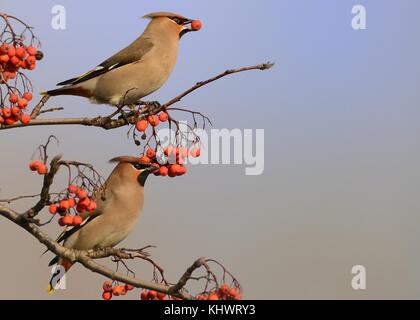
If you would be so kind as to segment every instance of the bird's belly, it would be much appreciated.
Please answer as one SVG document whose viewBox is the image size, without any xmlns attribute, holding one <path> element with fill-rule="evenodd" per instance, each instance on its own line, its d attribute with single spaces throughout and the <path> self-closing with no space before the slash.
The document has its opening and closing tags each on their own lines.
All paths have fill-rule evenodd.
<svg viewBox="0 0 420 320">
<path fill-rule="evenodd" d="M 64 246 L 78 250 L 88 250 L 100 247 L 102 248 L 115 246 L 126 238 L 135 226 L 138 220 L 138 216 L 130 219 L 123 219 L 118 222 L 120 223 L 102 223 L 101 218 L 103 217 L 99 217 L 74 234 L 66 242 Z M 125 225 L 120 222 L 126 220 Z"/>
<path fill-rule="evenodd" d="M 124 66 L 109 72 L 101 77 L 96 84 L 95 93 L 95 97 L 98 102 L 114 105 L 129 104 L 134 104 L 144 97 L 147 96 L 157 90 L 167 81 L 169 74 L 165 74 L 160 68 L 159 66 L 149 67 L 151 66 L 142 66 L 145 64 L 139 63 L 136 65 L 132 65 Z M 127 68 L 132 68 L 128 72 Z"/>
</svg>

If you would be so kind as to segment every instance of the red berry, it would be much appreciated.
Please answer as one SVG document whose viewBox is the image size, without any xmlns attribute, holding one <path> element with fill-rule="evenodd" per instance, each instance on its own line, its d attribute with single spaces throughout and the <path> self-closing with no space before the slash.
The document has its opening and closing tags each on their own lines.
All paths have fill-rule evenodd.
<svg viewBox="0 0 420 320">
<path fill-rule="evenodd" d="M 56 204 L 52 204 L 48 207 L 50 208 L 48 209 L 51 214 L 55 215 L 57 212 L 58 208 Z"/>
<path fill-rule="evenodd" d="M 125 285 L 122 285 L 114 287 L 112 289 L 112 294 L 116 296 L 124 295 L 128 292 L 127 291 L 125 287 Z"/>
<path fill-rule="evenodd" d="M 27 101 L 31 101 L 33 97 L 32 93 L 30 92 L 26 92 L 23 94 L 23 98 L 27 100 Z"/>
<path fill-rule="evenodd" d="M 148 121 L 143 119 L 138 122 L 137 121 L 136 128 L 137 130 L 141 132 L 145 132 L 149 124 Z"/>
<path fill-rule="evenodd" d="M 62 210 L 66 210 L 70 209 L 70 204 L 68 200 L 61 200 L 60 203 L 60 208 L 64 209 Z"/>
<path fill-rule="evenodd" d="M 16 52 L 16 48 L 12 46 L 11 45 L 8 49 L 7 54 L 10 56 L 8 57 L 12 57 L 15 56 Z"/>
<path fill-rule="evenodd" d="M 87 208 L 79 203 L 78 203 L 76 207 L 76 211 L 79 213 L 83 213 L 87 211 Z"/>
<path fill-rule="evenodd" d="M 141 292 L 140 296 L 141 300 L 148 300 L 148 295 L 149 297 L 148 292 L 144 292 L 146 291 L 142 292 Z"/>
<path fill-rule="evenodd" d="M 5 124 L 8 125 L 13 125 L 16 121 L 16 120 L 12 118 L 8 118 L 5 120 Z"/>
<path fill-rule="evenodd" d="M 79 199 L 84 199 L 88 197 L 88 195 L 86 191 L 82 189 L 80 189 L 76 192 L 78 193 L 76 194 Z"/>
<path fill-rule="evenodd" d="M 157 295 L 157 299 L 162 300 L 166 299 L 165 298 L 166 294 L 158 292 L 157 291 L 156 297 Z"/>
<path fill-rule="evenodd" d="M 4 54 L 0 56 L 0 63 L 8 63 L 10 59 L 10 57 L 6 54 Z"/>
<path fill-rule="evenodd" d="M 161 112 L 159 115 L 159 119 L 161 122 L 165 122 L 168 121 L 169 117 L 169 115 L 165 112 Z"/>
<path fill-rule="evenodd" d="M 20 66 L 22 69 L 27 69 L 28 66 L 26 60 L 22 60 Z"/>
<path fill-rule="evenodd" d="M 180 165 L 178 169 L 178 175 L 180 175 L 180 176 L 185 174 L 187 173 L 187 169 L 184 165 Z"/>
<path fill-rule="evenodd" d="M 140 163 L 145 164 L 149 164 L 151 163 L 151 159 L 147 156 L 142 156 L 140 159 Z"/>
<path fill-rule="evenodd" d="M 5 118 L 7 118 L 11 117 L 11 115 L 12 113 L 10 108 L 4 108 L 3 110 L 3 114 Z"/>
<path fill-rule="evenodd" d="M 208 295 L 208 300 L 219 300 L 219 297 L 217 293 L 213 292 Z"/>
<path fill-rule="evenodd" d="M 151 149 L 148 149 L 146 153 L 147 157 L 149 157 L 151 159 L 155 158 L 156 154 L 155 150 L 150 148 Z"/>
<path fill-rule="evenodd" d="M 1 45 L 0 48 L 0 54 L 6 54 L 8 53 L 9 45 L 5 43 Z"/>
<path fill-rule="evenodd" d="M 32 161 L 29 165 L 30 170 L 33 171 L 37 171 L 39 167 L 43 165 L 42 162 L 38 161 Z"/>
<path fill-rule="evenodd" d="M 19 100 L 18 103 L 19 108 L 23 109 L 27 107 L 28 105 L 28 100 L 24 98 L 23 98 Z"/>
<path fill-rule="evenodd" d="M 17 94 L 10 94 L 9 99 L 10 102 L 14 104 L 15 102 L 16 104 L 19 100 L 19 98 Z"/>
<path fill-rule="evenodd" d="M 92 200 L 91 199 L 89 206 L 88 205 L 87 210 L 91 213 L 92 213 L 96 210 L 97 206 L 96 202 Z"/>
<path fill-rule="evenodd" d="M 24 47 L 19 47 L 17 48 L 16 49 L 16 56 L 22 59 L 26 56 L 26 51 Z"/>
<path fill-rule="evenodd" d="M 65 215 L 63 218 L 63 223 L 66 225 L 71 226 L 73 222 L 73 216 L 69 215 Z"/>
<path fill-rule="evenodd" d="M 125 286 L 127 291 L 130 291 L 134 290 L 135 287 L 129 284 L 126 284 Z"/>
<path fill-rule="evenodd" d="M 26 50 L 29 55 L 34 56 L 37 54 L 37 49 L 31 46 L 28 46 Z"/>
<path fill-rule="evenodd" d="M 89 207 L 90 203 L 91 202 L 89 198 L 85 197 L 87 198 L 80 199 L 78 203 L 78 205 L 82 206 L 87 209 Z"/>
<path fill-rule="evenodd" d="M 202 22 L 199 20 L 193 20 L 191 23 L 191 29 L 195 31 L 199 31 L 202 27 Z"/>
<path fill-rule="evenodd" d="M 104 292 L 110 292 L 112 291 L 113 283 L 112 281 L 108 280 L 103 283 L 103 288 Z"/>
<path fill-rule="evenodd" d="M 75 215 L 77 216 L 74 216 L 72 223 L 73 226 L 77 226 L 82 224 L 83 220 L 83 218 L 79 215 Z"/>
<path fill-rule="evenodd" d="M 160 121 L 159 122 L 159 117 L 155 115 L 152 115 L 148 117 L 148 122 L 149 122 L 151 126 L 155 127 L 159 125 Z"/>
<path fill-rule="evenodd" d="M 30 56 L 26 59 L 26 63 L 28 63 L 30 65 L 35 65 L 36 63 L 36 58 L 34 56 Z"/>
<path fill-rule="evenodd" d="M 38 169 L 38 171 L 37 169 L 38 174 L 43 175 L 47 174 L 48 170 L 46 165 L 42 164 Z"/>
<path fill-rule="evenodd" d="M 79 187 L 78 187 L 74 185 L 69 185 L 67 189 L 68 192 L 72 194 L 76 194 L 79 190 Z"/>
<path fill-rule="evenodd" d="M 31 120 L 31 119 L 30 115 L 25 114 L 23 115 L 22 116 L 20 121 L 24 124 L 28 124 Z"/>
<path fill-rule="evenodd" d="M 68 201 L 70 208 L 72 208 L 76 205 L 76 201 L 75 198 L 69 198 Z"/>
<path fill-rule="evenodd" d="M 159 174 L 162 176 L 167 176 L 168 174 L 168 168 L 166 166 L 162 166 L 159 170 Z"/>
<path fill-rule="evenodd" d="M 104 300 L 111 300 L 112 298 L 112 292 L 103 292 L 102 297 Z"/>
<path fill-rule="evenodd" d="M 12 114 L 13 116 L 17 117 L 19 116 L 21 112 L 19 108 L 17 107 L 13 107 L 11 108 Z"/>
<path fill-rule="evenodd" d="M 179 175 L 180 165 L 176 164 L 174 164 L 169 166 L 169 175 L 170 177 L 174 177 L 178 175 L 178 173 Z"/>
<path fill-rule="evenodd" d="M 14 56 L 10 58 L 10 62 L 9 63 L 18 68 L 19 66 L 20 68 L 21 62 L 22 60 L 17 57 L 18 56 Z"/>
<path fill-rule="evenodd" d="M 190 151 L 192 152 L 190 153 L 192 157 L 196 158 L 200 157 L 201 153 L 201 152 L 200 148 L 194 148 Z"/>
<path fill-rule="evenodd" d="M 149 299 L 153 300 L 154 299 L 157 297 L 157 292 L 153 290 L 151 290 L 151 292 L 150 290 L 148 294 L 149 298 Z"/>
<path fill-rule="evenodd" d="M 173 154 L 175 150 L 172 146 L 169 146 L 165 148 L 164 151 L 165 156 L 169 156 Z"/>
</svg>

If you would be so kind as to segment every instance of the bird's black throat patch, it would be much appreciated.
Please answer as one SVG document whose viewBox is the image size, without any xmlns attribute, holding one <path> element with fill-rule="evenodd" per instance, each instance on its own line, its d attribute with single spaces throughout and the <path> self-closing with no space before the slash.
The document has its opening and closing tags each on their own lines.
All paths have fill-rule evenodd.
<svg viewBox="0 0 420 320">
<path fill-rule="evenodd" d="M 143 172 L 139 174 L 138 179 L 137 179 L 139 183 L 142 187 L 144 187 L 147 180 L 147 179 L 151 173 L 150 171 L 146 170 L 143 171 Z"/>
</svg>

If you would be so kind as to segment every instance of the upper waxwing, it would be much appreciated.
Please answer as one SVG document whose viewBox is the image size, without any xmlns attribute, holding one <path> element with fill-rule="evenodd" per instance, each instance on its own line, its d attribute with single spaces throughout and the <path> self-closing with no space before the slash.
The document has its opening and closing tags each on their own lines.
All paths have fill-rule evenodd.
<svg viewBox="0 0 420 320">
<path fill-rule="evenodd" d="M 104 190 L 99 190 L 96 195 L 97 209 L 92 213 L 81 214 L 83 218 L 83 222 L 80 226 L 76 226 L 64 232 L 57 240 L 57 242 L 64 241 L 63 247 L 79 250 L 89 250 L 99 248 L 104 248 L 113 247 L 125 239 L 134 228 L 143 210 L 144 198 L 144 186 L 149 174 L 158 169 L 150 164 L 143 163 L 140 158 L 125 156 L 111 159 L 111 162 L 118 162 L 118 164 L 107 179 Z M 55 257 L 48 266 L 51 266 L 57 263 L 63 267 L 66 272 L 73 265 L 68 261 L 59 257 Z M 52 281 L 61 271 L 57 269 L 56 273 L 51 278 L 48 290 L 52 293 L 53 289 Z"/>
<path fill-rule="evenodd" d="M 168 79 L 175 66 L 178 54 L 180 37 L 191 31 L 198 31 L 201 27 L 201 21 L 188 19 L 180 15 L 166 12 L 157 12 L 149 14 L 143 17 L 151 20 L 143 34 L 127 47 L 117 53 L 92 70 L 78 77 L 56 84 L 65 87 L 41 93 L 48 96 L 69 95 L 80 96 L 88 98 L 95 103 L 106 104 L 117 106 L 134 104 L 144 97 L 159 89 Z"/>
</svg>

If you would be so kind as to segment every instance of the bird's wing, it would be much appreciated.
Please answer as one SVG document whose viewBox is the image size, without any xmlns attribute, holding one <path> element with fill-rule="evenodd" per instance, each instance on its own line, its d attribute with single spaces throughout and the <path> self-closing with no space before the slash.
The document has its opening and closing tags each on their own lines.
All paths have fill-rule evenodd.
<svg viewBox="0 0 420 320">
<path fill-rule="evenodd" d="M 90 216 L 88 219 L 84 220 L 82 224 L 78 226 L 75 226 L 70 229 L 66 229 L 61 233 L 56 241 L 58 243 L 64 241 L 72 235 L 97 217 L 100 215 L 96 215 L 94 216 Z M 49 262 L 48 266 L 51 266 L 57 263 L 58 263 L 59 259 L 60 259 L 58 255 Z M 42 254 L 44 254 L 50 250 L 48 249 Z"/>
<path fill-rule="evenodd" d="M 61 243 L 59 242 L 64 241 L 72 235 L 78 231 L 92 221 L 97 217 L 100 215 L 93 215 L 95 216 L 91 216 L 87 219 L 82 222 L 82 224 L 75 226 L 68 230 L 65 230 L 59 237 L 56 241 L 56 242 Z"/>
<path fill-rule="evenodd" d="M 103 62 L 94 69 L 80 76 L 57 84 L 57 86 L 70 85 L 75 85 L 93 78 L 108 72 L 109 71 L 123 66 L 131 63 L 139 61 L 152 49 L 154 45 L 150 39 L 145 37 L 141 37 L 134 42 L 130 45 Z"/>
</svg>

